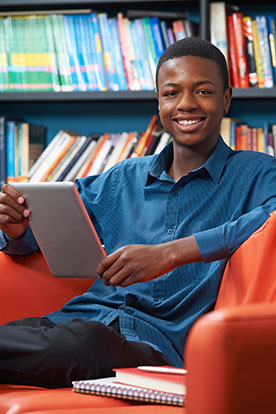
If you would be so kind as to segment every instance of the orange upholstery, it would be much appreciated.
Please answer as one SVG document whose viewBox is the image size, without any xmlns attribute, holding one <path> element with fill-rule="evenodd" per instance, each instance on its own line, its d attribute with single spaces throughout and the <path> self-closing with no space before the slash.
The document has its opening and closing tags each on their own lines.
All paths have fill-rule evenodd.
<svg viewBox="0 0 276 414">
<path fill-rule="evenodd" d="M 31 316 L 41 316 L 45 314 L 58 309 L 71 298 L 85 292 L 93 282 L 94 279 L 77 279 L 55 278 L 51 273 L 41 253 L 36 253 L 30 256 L 10 256 L 0 252 L 0 302 L 1 306 L 0 319 L 0 323 L 4 323 L 9 321 Z"/>
<path fill-rule="evenodd" d="M 187 378 L 187 414 L 242 414 L 246 413 L 255 414 L 276 412 L 276 280 L 276 212 L 273 212 L 267 222 L 248 239 L 235 253 L 227 264 L 221 285 L 216 305 L 215 310 L 199 319 L 190 332 L 187 343 L 185 357 L 189 374 Z"/>
</svg>

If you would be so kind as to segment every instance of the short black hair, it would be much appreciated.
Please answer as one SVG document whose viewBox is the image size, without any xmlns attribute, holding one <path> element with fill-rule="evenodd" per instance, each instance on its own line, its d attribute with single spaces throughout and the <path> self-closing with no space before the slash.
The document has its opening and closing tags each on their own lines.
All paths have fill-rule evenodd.
<svg viewBox="0 0 276 414">
<path fill-rule="evenodd" d="M 216 64 L 219 70 L 220 75 L 223 82 L 224 91 L 226 91 L 229 86 L 229 82 L 228 71 L 226 60 L 222 52 L 214 45 L 210 42 L 199 38 L 192 37 L 188 37 L 177 41 L 171 45 L 164 51 L 159 60 L 157 65 L 156 72 L 156 88 L 158 92 L 158 77 L 159 71 L 162 65 L 167 61 L 171 59 L 178 58 L 185 56 L 193 56 L 213 60 Z"/>
</svg>

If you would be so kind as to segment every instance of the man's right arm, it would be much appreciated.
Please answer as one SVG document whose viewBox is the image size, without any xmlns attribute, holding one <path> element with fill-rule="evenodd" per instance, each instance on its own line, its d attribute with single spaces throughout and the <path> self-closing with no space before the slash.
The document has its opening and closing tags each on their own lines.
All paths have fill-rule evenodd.
<svg viewBox="0 0 276 414">
<path fill-rule="evenodd" d="M 32 232 L 28 224 L 28 219 L 30 212 L 26 207 L 24 198 L 14 189 L 9 185 L 5 184 L 2 188 L 0 195 L 0 249 L 6 253 L 10 254 L 27 255 L 39 250 L 38 246 Z"/>
</svg>

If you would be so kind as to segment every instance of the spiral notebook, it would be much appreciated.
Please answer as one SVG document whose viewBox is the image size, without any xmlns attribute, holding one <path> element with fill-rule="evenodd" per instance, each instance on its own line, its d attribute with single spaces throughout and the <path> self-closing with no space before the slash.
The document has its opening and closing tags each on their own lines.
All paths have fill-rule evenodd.
<svg viewBox="0 0 276 414">
<path fill-rule="evenodd" d="M 94 380 L 86 380 L 76 381 L 72 382 L 74 391 L 80 393 L 124 399 L 149 403 L 161 404 L 177 406 L 183 406 L 185 402 L 185 395 L 181 395 L 157 391 L 149 389 L 125 385 L 115 382 L 116 380 L 114 376 L 109 378 L 105 378 Z"/>
</svg>

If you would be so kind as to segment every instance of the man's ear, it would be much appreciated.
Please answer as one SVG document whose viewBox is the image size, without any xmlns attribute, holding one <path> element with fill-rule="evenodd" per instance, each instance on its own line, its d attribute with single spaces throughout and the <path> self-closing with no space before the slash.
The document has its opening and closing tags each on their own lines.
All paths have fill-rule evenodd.
<svg viewBox="0 0 276 414">
<path fill-rule="evenodd" d="M 229 86 L 225 92 L 224 95 L 224 110 L 223 112 L 225 116 L 228 112 L 230 107 L 232 95 L 232 86 Z"/>
<path fill-rule="evenodd" d="M 158 103 L 158 111 L 160 111 L 159 96 L 158 90 L 156 89 L 155 88 L 155 93 Z"/>
</svg>

